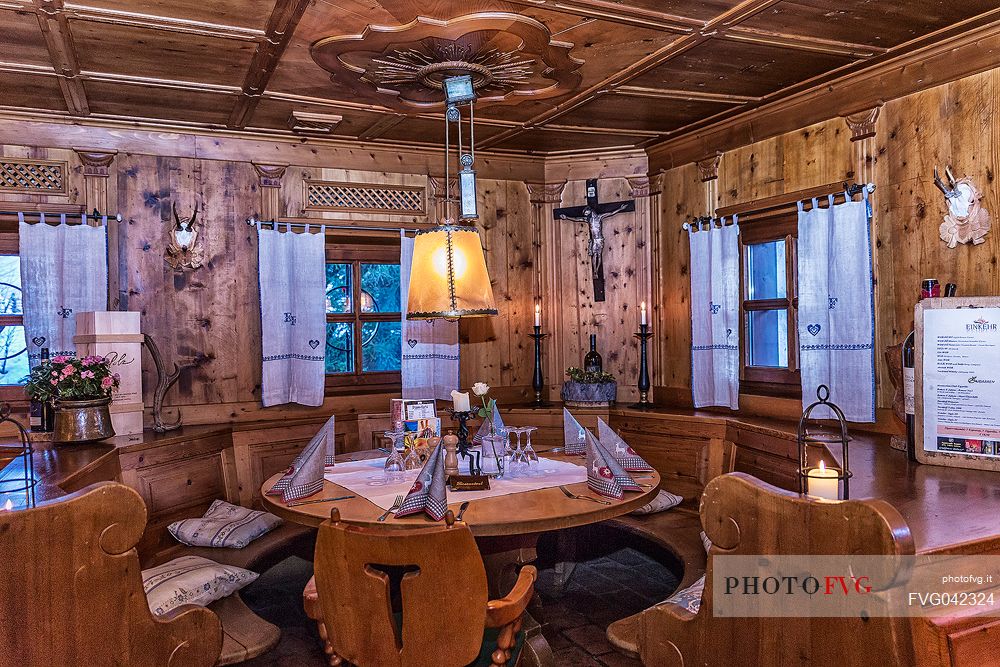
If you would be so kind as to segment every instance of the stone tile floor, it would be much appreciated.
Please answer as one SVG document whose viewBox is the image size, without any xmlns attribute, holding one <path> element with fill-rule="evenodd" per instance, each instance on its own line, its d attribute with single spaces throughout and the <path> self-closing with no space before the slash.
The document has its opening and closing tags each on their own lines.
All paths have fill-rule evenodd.
<svg viewBox="0 0 1000 667">
<path fill-rule="evenodd" d="M 658 553 L 646 553 L 619 535 L 609 535 L 608 531 L 582 530 L 576 533 L 578 567 L 562 591 L 556 585 L 554 565 L 558 558 L 554 536 L 545 536 L 539 543 L 537 590 L 541 598 L 545 624 L 542 630 L 554 653 L 558 667 L 640 667 L 641 663 L 618 654 L 608 642 L 605 633 L 608 625 L 664 599 L 676 588 L 678 578 L 664 563 L 671 562 Z M 296 558 L 289 558 L 263 575 L 242 593 L 247 603 L 257 614 L 282 628 L 282 642 L 269 653 L 242 664 L 249 667 L 322 667 L 326 664 L 314 625 L 305 615 L 301 603 L 301 592 L 312 573 L 312 563 Z"/>
</svg>

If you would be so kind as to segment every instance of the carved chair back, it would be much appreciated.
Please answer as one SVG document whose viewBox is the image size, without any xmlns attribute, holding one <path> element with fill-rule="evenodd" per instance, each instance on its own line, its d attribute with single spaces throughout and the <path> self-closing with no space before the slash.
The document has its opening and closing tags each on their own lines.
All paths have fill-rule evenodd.
<svg viewBox="0 0 1000 667">
<path fill-rule="evenodd" d="M 152 616 L 143 588 L 136 546 L 146 525 L 146 509 L 140 496 L 128 486 L 110 482 L 100 482 L 53 502 L 22 511 L 0 512 L 0 560 L 7 572 L 0 579 L 0 616 L 5 627 L 0 634 L 0 655 L 22 667 L 50 667 L 54 665 L 128 665 L 132 667 L 211 667 L 219 657 L 223 638 L 217 615 L 204 608 L 187 606 L 165 619 Z"/>
<path fill-rule="evenodd" d="M 854 500 L 835 503 L 815 501 L 765 483 L 744 473 L 730 473 L 711 480 L 706 487 L 700 508 L 703 527 L 713 545 L 706 572 L 705 585 L 697 615 L 671 604 L 661 604 L 643 614 L 642 656 L 644 663 L 665 666 L 703 664 L 803 664 L 822 666 L 872 664 L 872 658 L 885 665 L 913 665 L 912 642 L 907 618 L 722 618 L 713 613 L 713 557 L 724 554 L 747 555 L 912 555 L 915 549 L 907 525 L 896 509 L 882 500 Z"/>
</svg>

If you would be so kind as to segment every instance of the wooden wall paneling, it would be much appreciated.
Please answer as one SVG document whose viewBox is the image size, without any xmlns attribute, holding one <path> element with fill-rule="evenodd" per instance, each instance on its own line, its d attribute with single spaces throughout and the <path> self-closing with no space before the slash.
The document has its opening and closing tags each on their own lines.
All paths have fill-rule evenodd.
<svg viewBox="0 0 1000 667">
<path fill-rule="evenodd" d="M 659 289 L 654 294 L 653 281 L 653 265 L 660 260 L 658 252 L 654 255 L 653 230 L 658 230 L 660 217 L 660 199 L 663 177 L 661 173 L 650 176 L 626 177 L 630 187 L 629 194 L 636 200 L 635 223 L 634 252 L 636 264 L 636 293 L 639 304 L 635 304 L 636 332 L 640 318 L 639 309 L 642 302 L 646 302 L 648 322 L 655 324 L 654 302 L 659 298 Z M 648 361 L 652 387 L 658 383 L 657 373 L 658 361 L 652 359 Z M 656 347 L 654 343 L 646 353 L 655 353 Z"/>
<path fill-rule="evenodd" d="M 507 298 L 508 339 L 505 374 L 502 379 L 505 386 L 514 387 L 530 387 L 532 383 L 534 363 L 534 340 L 528 337 L 532 331 L 534 312 L 534 287 L 538 271 L 534 255 L 534 236 L 531 217 L 531 206 L 525 184 L 515 181 L 502 181 L 505 192 L 503 209 L 497 211 L 498 223 L 503 222 L 507 251 Z"/>
<path fill-rule="evenodd" d="M 783 193 L 783 170 L 784 164 L 783 143 L 779 137 L 740 147 L 726 152 L 720 160 L 718 184 L 718 198 L 717 207 L 722 207 L 775 195 Z"/>
<path fill-rule="evenodd" d="M 682 229 L 682 223 L 709 214 L 712 204 L 711 187 L 702 182 L 697 166 L 692 163 L 663 173 L 663 190 L 660 200 L 660 223 L 656 233 L 660 259 L 655 268 L 660 298 L 653 308 L 654 342 L 657 352 L 654 358 L 658 402 L 686 406 L 691 405 L 691 343 L 689 247 L 688 233 Z"/>
<path fill-rule="evenodd" d="M 65 192 L 51 194 L 28 192 L 0 192 L 3 202 L 24 202 L 40 204 L 85 204 L 85 190 L 82 165 L 74 152 L 67 148 L 49 148 L 0 142 L 0 157 L 46 160 L 65 162 L 68 167 L 64 176 L 66 180 Z M 23 132 L 19 139 L 25 139 Z"/>
<path fill-rule="evenodd" d="M 564 370 L 563 357 L 564 351 L 559 339 L 563 283 L 565 273 L 559 249 L 559 221 L 555 220 L 553 211 L 561 205 L 565 181 L 549 183 L 526 183 L 532 210 L 532 216 L 535 238 L 535 252 L 536 278 L 533 295 L 541 302 L 541 330 L 549 336 L 542 341 L 543 376 L 550 401 L 558 397 Z"/>
<path fill-rule="evenodd" d="M 426 189 L 423 197 L 424 212 L 420 214 L 380 213 L 365 211 L 336 211 L 308 210 L 305 195 L 306 181 L 328 181 L 340 183 L 358 183 L 384 185 L 390 186 L 394 185 L 427 188 L 427 176 L 420 174 L 412 174 L 382 171 L 373 171 L 344 168 L 334 168 L 291 166 L 286 171 L 282 182 L 281 195 L 284 211 L 281 215 L 295 217 L 304 216 L 334 220 L 376 223 L 387 221 L 398 223 L 423 223 L 427 221 L 430 203 Z"/>
</svg>

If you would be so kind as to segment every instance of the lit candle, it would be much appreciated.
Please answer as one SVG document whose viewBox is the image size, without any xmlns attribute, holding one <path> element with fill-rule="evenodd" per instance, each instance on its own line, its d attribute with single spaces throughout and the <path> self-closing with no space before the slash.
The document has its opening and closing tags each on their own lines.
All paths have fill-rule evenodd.
<svg viewBox="0 0 1000 667">
<path fill-rule="evenodd" d="M 6 511 L 12 511 L 13 509 L 13 504 L 11 500 L 7 499 L 4 505 L 3 509 Z"/>
<path fill-rule="evenodd" d="M 838 471 L 835 469 L 827 469 L 824 462 L 820 460 L 819 467 L 808 470 L 807 477 L 808 484 L 807 493 L 811 496 L 833 500 L 839 500 L 839 484 Z"/>
<path fill-rule="evenodd" d="M 534 326 L 539 327 L 541 323 L 540 310 L 540 304 L 536 302 L 535 307 L 534 322 Z"/>
<path fill-rule="evenodd" d="M 466 412 L 470 411 L 470 396 L 468 392 L 464 393 L 458 392 L 457 390 L 453 390 L 451 394 L 453 401 L 453 407 L 456 412 Z"/>
<path fill-rule="evenodd" d="M 643 300 L 640 307 L 640 313 L 641 317 L 640 322 L 641 325 L 647 325 L 647 317 L 646 304 Z"/>
</svg>

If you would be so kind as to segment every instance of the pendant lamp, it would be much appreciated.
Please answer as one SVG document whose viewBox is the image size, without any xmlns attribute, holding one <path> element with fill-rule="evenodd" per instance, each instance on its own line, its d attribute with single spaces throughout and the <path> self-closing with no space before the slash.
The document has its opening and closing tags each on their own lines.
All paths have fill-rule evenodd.
<svg viewBox="0 0 1000 667">
<path fill-rule="evenodd" d="M 471 169 L 474 158 L 472 105 L 475 97 L 467 99 L 458 97 L 454 91 L 472 90 L 472 82 L 457 81 L 466 77 L 454 77 L 443 82 L 447 102 L 445 146 L 445 185 L 447 192 L 445 203 L 445 218 L 436 228 L 418 232 L 414 239 L 414 243 L 407 310 L 407 319 L 457 318 L 498 315 L 480 235 L 476 226 L 456 224 L 448 217 L 452 206 L 450 182 L 450 127 L 453 122 L 458 128 L 458 161 L 463 168 L 459 171 L 462 206 L 461 219 L 476 218 L 476 197 L 475 172 Z M 462 153 L 461 120 L 458 103 L 469 103 L 470 117 L 470 144 L 468 153 Z"/>
</svg>

